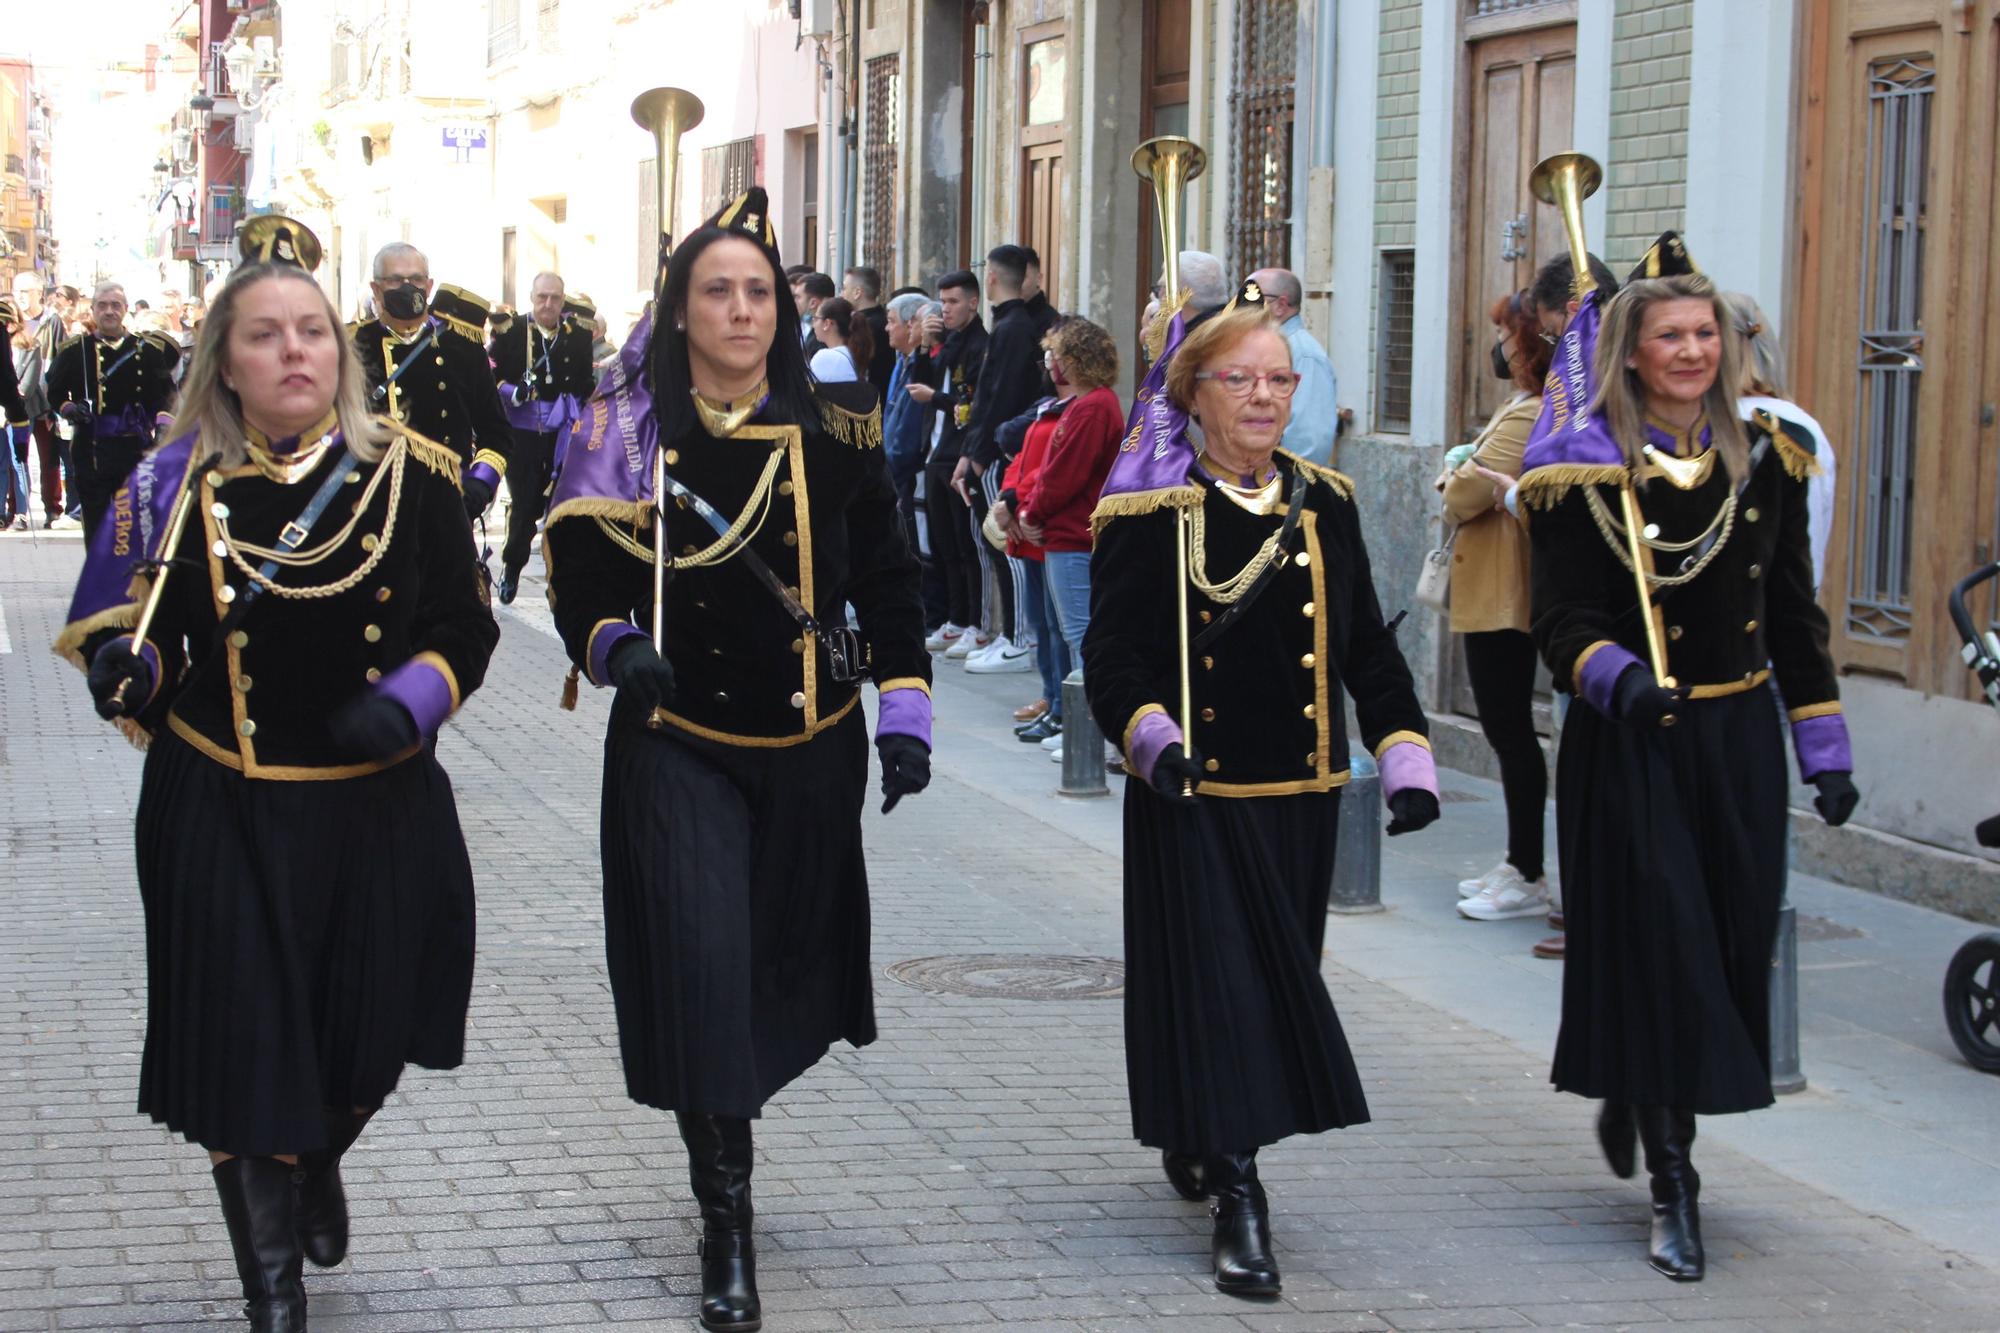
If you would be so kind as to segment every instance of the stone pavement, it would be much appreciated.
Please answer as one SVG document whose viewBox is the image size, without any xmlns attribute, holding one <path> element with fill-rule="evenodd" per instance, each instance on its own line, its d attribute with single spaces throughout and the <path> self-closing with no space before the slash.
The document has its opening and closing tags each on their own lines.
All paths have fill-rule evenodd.
<svg viewBox="0 0 2000 1333">
<path fill-rule="evenodd" d="M 1205 1215 L 1172 1195 L 1151 1155 L 1129 1141 L 1116 999 L 936 994 L 884 976 L 876 984 L 882 1040 L 865 1051 L 839 1050 L 772 1105 L 758 1130 L 760 1273 L 769 1329 L 1300 1330 L 1558 1327 L 1992 1328 L 2000 1277 L 1961 1254 L 1703 1137 L 1710 1280 L 1676 1287 L 1644 1267 L 1644 1186 L 1613 1179 L 1595 1156 L 1588 1107 L 1546 1089 L 1546 1045 L 1523 1044 L 1342 963 L 1343 943 L 1401 912 L 1332 930 L 1326 975 L 1366 1080 L 1376 1123 L 1270 1149 L 1263 1159 L 1287 1290 L 1279 1303 L 1253 1306 L 1208 1290 Z M 414 1071 L 348 1160 L 356 1239 L 347 1264 L 309 1277 L 315 1330 L 687 1328 L 698 1279 L 683 1159 L 670 1121 L 623 1098 L 603 969 L 595 838 L 602 693 L 571 714 L 555 709 L 565 663 L 530 586 L 508 613 L 492 674 L 442 741 L 480 878 L 481 943 L 466 1066 L 449 1074 Z M 235 1318 L 234 1276 L 203 1158 L 132 1113 L 145 975 L 129 851 L 137 756 L 90 714 L 80 678 L 46 651 L 77 567 L 76 546 L 0 545 L 0 614 L 13 648 L 0 658 L 0 876 L 12 912 L 0 949 L 0 1329 L 174 1328 Z M 869 811 L 877 963 L 989 954 L 1117 959 L 1121 949 L 1113 803 L 1054 799 L 1055 769 L 997 729 L 1025 676 L 973 682 L 954 672 L 940 689 L 938 781 L 886 820 Z"/>
</svg>

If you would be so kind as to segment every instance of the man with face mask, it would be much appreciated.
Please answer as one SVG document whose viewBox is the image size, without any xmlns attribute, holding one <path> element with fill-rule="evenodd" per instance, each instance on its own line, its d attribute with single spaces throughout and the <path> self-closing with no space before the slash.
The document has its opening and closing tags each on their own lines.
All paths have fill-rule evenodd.
<svg viewBox="0 0 2000 1333">
<path fill-rule="evenodd" d="M 545 271 L 531 281 L 530 318 L 523 320 L 506 311 L 495 316 L 487 352 L 515 438 L 508 530 L 497 594 L 504 605 L 513 603 L 521 570 L 528 560 L 553 471 L 557 439 L 595 387 L 592 354 L 594 309 L 567 301 L 562 277 Z"/>
<path fill-rule="evenodd" d="M 514 439 L 481 340 L 487 311 L 479 299 L 449 285 L 438 289 L 435 302 L 427 258 L 416 246 L 394 241 L 375 253 L 370 286 L 379 318 L 352 327 L 349 332 L 371 385 L 370 410 L 405 422 L 409 428 L 451 449 L 461 459 L 464 497 L 469 518 L 484 513 L 514 453 Z"/>
<path fill-rule="evenodd" d="M 91 307 L 96 332 L 73 337 L 58 348 L 46 380 L 49 404 L 72 431 L 71 449 L 86 538 L 94 531 L 116 491 L 154 440 L 156 415 L 171 408 L 180 351 L 172 336 L 160 333 L 133 333 L 126 328 L 127 299 L 121 284 L 105 282 L 92 294 Z"/>
</svg>

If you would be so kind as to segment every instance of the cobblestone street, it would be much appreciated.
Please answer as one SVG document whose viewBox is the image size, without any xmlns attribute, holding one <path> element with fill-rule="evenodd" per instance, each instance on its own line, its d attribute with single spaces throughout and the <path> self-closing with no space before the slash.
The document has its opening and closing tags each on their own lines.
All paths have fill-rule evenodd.
<svg viewBox="0 0 2000 1333">
<path fill-rule="evenodd" d="M 1285 1295 L 1261 1306 L 1212 1293 L 1206 1212 L 1180 1200 L 1129 1134 L 1117 998 L 939 994 L 886 973 L 907 960 L 997 954 L 1116 960 L 1123 951 L 1112 804 L 1059 801 L 1054 764 L 960 738 L 1003 731 L 997 698 L 1032 691 L 1031 676 L 978 682 L 954 670 L 940 680 L 937 781 L 886 819 L 868 809 L 880 1042 L 835 1053 L 772 1104 L 757 1130 L 759 1269 L 768 1329 L 1262 1330 L 1266 1333 L 1516 1328 L 1992 1329 L 2000 1293 L 1990 1261 L 1764 1164 L 1707 1132 L 1696 1150 L 1710 1263 L 1706 1283 L 1677 1287 L 1646 1268 L 1646 1181 L 1616 1181 L 1597 1155 L 1588 1105 L 1549 1091 L 1547 1054 L 1343 964 L 1380 918 L 1335 922 L 1324 967 L 1376 1116 L 1371 1126 L 1283 1144 L 1262 1154 Z M 466 1064 L 448 1074 L 414 1070 L 346 1162 L 355 1238 L 347 1263 L 307 1277 L 314 1330 L 691 1328 L 698 1273 L 684 1154 L 670 1119 L 625 1099 L 604 972 L 596 828 L 604 693 L 558 711 L 565 662 L 532 579 L 509 611 L 491 674 L 441 740 L 479 879 L 480 937 Z M 0 866 L 9 920 L 1 945 L 0 1330 L 231 1326 L 237 1285 L 204 1156 L 133 1113 L 146 980 L 130 839 L 140 757 L 91 713 L 81 677 L 48 651 L 79 564 L 79 545 L 18 535 L 0 560 Z M 1762 1116 L 1782 1129 L 1791 1102 Z"/>
</svg>

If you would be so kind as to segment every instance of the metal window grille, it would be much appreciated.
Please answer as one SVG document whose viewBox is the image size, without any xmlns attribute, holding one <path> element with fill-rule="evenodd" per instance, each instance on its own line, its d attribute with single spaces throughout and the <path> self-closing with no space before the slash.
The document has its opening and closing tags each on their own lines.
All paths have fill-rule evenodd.
<svg viewBox="0 0 2000 1333">
<path fill-rule="evenodd" d="M 521 0 L 489 0 L 489 25 L 487 55 L 489 65 L 497 63 L 518 52 L 522 48 L 521 18 Z"/>
<path fill-rule="evenodd" d="M 1924 280 L 1926 191 L 1935 76 L 1935 63 L 1928 57 L 1879 61 L 1870 69 L 1864 189 L 1857 201 L 1865 211 L 1860 260 L 1861 288 L 1854 429 L 1847 456 L 1858 461 L 1855 503 L 1850 513 L 1850 577 L 1846 626 L 1851 636 L 1901 644 L 1911 633 L 1911 572 L 1918 402 L 1924 365 L 1922 293 Z"/>
<path fill-rule="evenodd" d="M 1376 367 L 1377 401 L 1375 429 L 1390 433 L 1407 433 L 1411 425 L 1415 258 L 1413 249 L 1384 251 L 1380 260 Z"/>
<path fill-rule="evenodd" d="M 746 137 L 702 150 L 702 217 L 713 216 L 726 203 L 756 183 L 755 137 Z"/>
<path fill-rule="evenodd" d="M 240 211 L 240 197 L 234 186 L 210 186 L 208 191 L 204 235 L 206 241 L 213 244 L 227 243 L 233 240 L 236 222 Z"/>
<path fill-rule="evenodd" d="M 642 290 L 651 290 L 657 277 L 660 225 L 656 195 L 658 176 L 658 163 L 650 157 L 638 162 L 637 183 L 637 210 L 636 286 Z"/>
<path fill-rule="evenodd" d="M 899 57 L 892 54 L 868 60 L 866 73 L 867 117 L 863 170 L 863 263 L 888 277 L 895 273 L 895 198 L 899 141 L 900 89 Z"/>
<path fill-rule="evenodd" d="M 543 53 L 553 53 L 559 49 L 559 31 L 561 0 L 537 0 L 537 50 Z"/>
<path fill-rule="evenodd" d="M 1468 13 L 1473 17 L 1478 17 L 1519 12 L 1540 7 L 1555 2 L 1555 0 L 1466 0 Z"/>
<path fill-rule="evenodd" d="M 1235 136 L 1227 244 L 1228 272 L 1242 276 L 1262 267 L 1290 267 L 1293 143 L 1298 16 L 1296 0 L 1244 0 L 1238 5 L 1231 107 Z"/>
</svg>

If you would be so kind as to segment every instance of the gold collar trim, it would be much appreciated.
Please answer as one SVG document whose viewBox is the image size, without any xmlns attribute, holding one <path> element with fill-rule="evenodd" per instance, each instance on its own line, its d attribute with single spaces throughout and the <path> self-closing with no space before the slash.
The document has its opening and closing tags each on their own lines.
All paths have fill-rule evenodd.
<svg viewBox="0 0 2000 1333">
<path fill-rule="evenodd" d="M 713 437 L 721 439 L 734 435 L 762 405 L 768 396 L 768 380 L 762 379 L 746 394 L 726 402 L 719 403 L 692 389 L 690 393 L 702 426 Z"/>
<path fill-rule="evenodd" d="M 338 432 L 338 414 L 330 409 L 320 420 L 297 437 L 301 441 L 316 435 L 312 444 L 300 443 L 297 448 L 283 454 L 273 451 L 268 435 L 246 424 L 245 452 L 253 466 L 265 477 L 280 484 L 292 484 L 310 474 L 325 456 Z"/>
<path fill-rule="evenodd" d="M 1708 448 L 1701 442 L 1701 434 L 1708 425 L 1708 418 L 1704 410 L 1690 426 L 1683 428 L 1649 413 L 1645 416 L 1645 425 L 1666 436 L 1671 442 L 1671 455 L 1680 458 L 1695 458 Z"/>
</svg>

